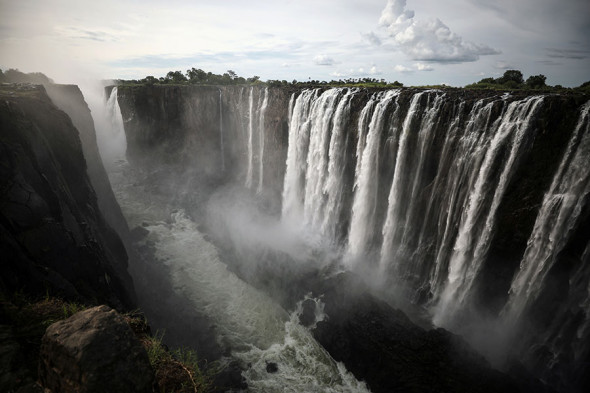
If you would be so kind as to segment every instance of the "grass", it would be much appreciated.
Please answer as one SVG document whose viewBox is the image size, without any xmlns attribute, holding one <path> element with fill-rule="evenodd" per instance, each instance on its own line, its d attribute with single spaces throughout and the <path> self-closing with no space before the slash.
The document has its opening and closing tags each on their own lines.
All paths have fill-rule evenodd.
<svg viewBox="0 0 590 393">
<path fill-rule="evenodd" d="M 212 385 L 213 375 L 202 372 L 199 366 L 198 357 L 195 351 L 187 348 L 182 348 L 170 351 L 162 343 L 163 334 L 157 332 L 156 335 L 144 337 L 143 342 L 149 357 L 150 363 L 155 371 L 155 376 L 160 392 L 165 393 L 171 392 L 184 393 L 196 393 L 207 392 L 212 389 Z"/>
<path fill-rule="evenodd" d="M 48 326 L 58 321 L 68 318 L 78 312 L 87 309 L 86 305 L 80 303 L 67 301 L 48 295 L 40 299 L 32 298 L 20 293 L 16 293 L 8 296 L 0 292 L 0 322 L 11 326 L 17 340 L 22 349 L 23 367 L 28 370 L 27 374 L 32 381 L 36 380 L 41 340 Z M 141 312 L 133 311 L 122 315 L 146 350 L 152 367 L 154 371 L 159 393 L 204 393 L 212 390 L 215 371 L 203 372 L 201 370 L 196 352 L 190 349 L 183 348 L 170 351 L 162 342 L 163 334 L 151 335 L 147 321 Z"/>
</svg>

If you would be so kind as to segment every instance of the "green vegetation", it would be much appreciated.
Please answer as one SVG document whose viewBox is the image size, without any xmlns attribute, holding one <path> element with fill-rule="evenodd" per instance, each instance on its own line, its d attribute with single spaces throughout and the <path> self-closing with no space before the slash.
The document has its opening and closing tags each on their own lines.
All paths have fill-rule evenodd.
<svg viewBox="0 0 590 393">
<path fill-rule="evenodd" d="M 573 89 L 564 88 L 563 86 L 559 85 L 551 86 L 546 84 L 547 77 L 541 74 L 537 75 L 531 75 L 525 80 L 521 71 L 517 70 L 508 70 L 500 77 L 495 79 L 490 77 L 482 79 L 478 82 L 467 85 L 464 88 L 471 89 L 509 90 L 536 90 L 546 92 L 558 92 L 572 90 L 576 91 L 589 92 L 590 90 L 590 81 L 584 83 L 580 86 Z"/>
<path fill-rule="evenodd" d="M 115 80 L 116 84 L 131 85 L 137 84 L 146 85 L 153 85 L 155 84 L 166 85 L 232 85 L 255 84 L 262 83 L 259 76 L 254 76 L 250 78 L 244 78 L 237 75 L 234 71 L 230 70 L 221 75 L 208 72 L 193 67 L 184 73 L 180 71 L 169 71 L 165 77 L 157 78 L 153 76 L 148 76 L 139 80 Z"/>
<path fill-rule="evenodd" d="M 197 393 L 210 391 L 212 388 L 212 381 L 214 372 L 204 373 L 200 370 L 198 358 L 196 352 L 190 349 L 183 348 L 170 351 L 162 344 L 163 334 L 157 334 L 154 336 L 144 336 L 142 340 L 147 351 L 150 363 L 155 371 L 156 381 L 158 385 L 160 392 Z"/>
<path fill-rule="evenodd" d="M 16 340 L 20 347 L 21 351 L 19 355 L 22 363 L 17 373 L 31 382 L 37 379 L 39 353 L 42 338 L 48 326 L 54 323 L 67 318 L 80 311 L 87 309 L 86 305 L 80 303 L 67 301 L 47 294 L 43 299 L 35 299 L 21 293 L 17 293 L 10 296 L 0 292 L 0 322 L 4 325 L 10 326 Z M 122 315 L 145 348 L 155 373 L 156 380 L 160 393 L 199 393 L 211 391 L 213 384 L 213 377 L 217 371 L 214 367 L 209 367 L 206 373 L 201 370 L 196 352 L 185 348 L 169 351 L 162 341 L 162 335 L 150 336 L 150 329 L 144 316 L 138 312 L 129 312 Z"/>
<path fill-rule="evenodd" d="M 16 69 L 9 69 L 3 73 L 0 68 L 0 83 L 21 83 L 44 84 L 52 84 L 53 80 L 42 73 L 38 72 L 30 73 L 24 73 Z"/>
<path fill-rule="evenodd" d="M 220 75 L 194 68 L 185 71 L 184 75 L 181 71 L 169 71 L 165 77 L 157 78 L 153 76 L 148 76 L 142 79 L 136 80 L 115 80 L 116 85 L 262 85 L 274 87 L 347 87 L 370 88 L 396 88 L 403 87 L 403 84 L 397 81 L 389 82 L 383 79 L 367 78 L 351 78 L 343 80 L 321 81 L 317 80 L 301 81 L 294 80 L 290 82 L 285 80 L 269 80 L 265 82 L 261 81 L 259 76 L 255 76 L 248 78 L 240 77 L 232 69 Z"/>
</svg>

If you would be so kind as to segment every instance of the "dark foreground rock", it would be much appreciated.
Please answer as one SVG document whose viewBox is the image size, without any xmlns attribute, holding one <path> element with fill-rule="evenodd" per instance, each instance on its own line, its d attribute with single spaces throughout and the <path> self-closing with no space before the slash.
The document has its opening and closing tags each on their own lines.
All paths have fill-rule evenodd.
<svg viewBox="0 0 590 393">
<path fill-rule="evenodd" d="M 97 197 L 87 174 L 87 167 L 78 131 L 69 117 L 51 102 L 43 86 L 2 84 L 0 89 L 0 253 L 2 260 L 0 267 L 0 289 L 7 293 L 19 291 L 37 296 L 43 296 L 48 293 L 90 304 L 105 303 L 116 308 L 134 308 L 134 299 L 131 279 L 127 271 L 127 255 L 121 240 L 105 220 L 98 206 Z"/>
<path fill-rule="evenodd" d="M 553 391 L 535 379 L 525 381 L 493 369 L 484 358 L 471 348 L 462 338 L 443 329 L 426 330 L 416 325 L 402 312 L 391 307 L 371 294 L 366 286 L 351 273 L 343 273 L 315 283 L 315 295 L 321 295 L 327 319 L 319 322 L 313 332 L 314 337 L 326 348 L 335 360 L 343 362 L 356 377 L 367 382 L 372 392 L 530 392 L 548 392 Z"/>
<path fill-rule="evenodd" d="M 151 392 L 154 378 L 146 351 L 122 316 L 107 306 L 99 306 L 78 313 L 67 319 L 50 325 L 42 340 L 40 356 L 39 377 L 45 387 L 56 392 Z"/>
</svg>

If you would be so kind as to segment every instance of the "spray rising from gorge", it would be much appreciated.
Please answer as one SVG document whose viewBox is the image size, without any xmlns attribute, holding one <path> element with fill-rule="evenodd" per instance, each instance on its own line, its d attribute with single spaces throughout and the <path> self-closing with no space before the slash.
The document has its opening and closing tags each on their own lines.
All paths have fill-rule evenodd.
<svg viewBox="0 0 590 393">
<path fill-rule="evenodd" d="M 110 93 L 118 96 L 129 147 L 126 154 L 132 164 L 150 167 L 143 157 L 184 168 L 176 181 L 171 171 L 169 182 L 179 203 L 189 210 L 193 220 L 205 215 L 207 232 L 224 252 L 240 254 L 231 258 L 240 277 L 260 283 L 260 273 L 279 254 L 287 255 L 295 272 L 310 264 L 338 266 L 336 271 L 348 270 L 358 273 L 389 301 L 401 305 L 409 303 L 422 307 L 434 322 L 464 335 L 499 365 L 506 357 L 527 358 L 530 348 L 546 344 L 555 356 L 574 356 L 574 362 L 563 361 L 557 366 L 566 369 L 587 354 L 587 348 L 570 355 L 570 344 L 586 342 L 588 316 L 576 304 L 590 304 L 583 282 L 588 282 L 588 270 L 571 268 L 563 262 L 564 252 L 583 261 L 588 258 L 588 239 L 579 234 L 587 224 L 589 170 L 579 163 L 587 156 L 588 110 L 584 103 L 553 96 L 463 95 L 451 91 L 399 89 L 373 92 L 351 88 L 309 89 L 291 92 L 269 87 L 173 88 L 121 88 Z M 535 317 L 540 312 L 547 312 L 543 299 L 554 296 L 555 281 L 574 276 L 579 284 L 570 287 L 560 306 L 582 313 L 582 318 L 568 330 L 566 341 L 547 341 L 560 327 Z M 159 123 L 171 110 L 178 114 L 174 125 L 166 125 L 166 133 L 158 134 Z M 200 191 L 195 194 L 182 178 L 188 173 L 198 179 Z M 568 112 L 576 121 L 565 122 L 553 114 L 556 107 Z M 166 96 L 165 110 L 151 107 L 144 95 L 156 102 Z M 231 187 L 219 187 L 214 184 L 242 184 L 250 193 Z M 202 193 L 206 186 L 216 190 L 210 202 Z M 528 338 L 517 343 L 510 341 L 525 331 Z M 560 234 L 556 247 L 545 247 L 543 242 L 552 242 Z M 570 320 L 567 313 L 560 313 L 563 323 Z M 485 338 L 490 329 L 503 331 Z M 549 364 L 539 373 L 552 372 Z"/>
</svg>

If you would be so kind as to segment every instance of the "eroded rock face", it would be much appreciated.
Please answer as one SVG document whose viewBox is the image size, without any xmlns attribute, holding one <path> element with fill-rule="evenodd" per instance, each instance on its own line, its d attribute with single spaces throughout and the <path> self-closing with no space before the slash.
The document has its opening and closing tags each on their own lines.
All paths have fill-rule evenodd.
<svg viewBox="0 0 590 393">
<path fill-rule="evenodd" d="M 0 252 L 2 256 L 0 288 L 8 293 L 19 290 L 34 295 L 43 295 L 49 292 L 70 299 L 92 303 L 105 303 L 117 308 L 133 307 L 132 280 L 127 273 L 127 256 L 121 241 L 102 216 L 98 206 L 96 194 L 90 182 L 78 132 L 67 115 L 54 106 L 42 86 L 26 85 L 1 85 L 0 92 Z"/>
<path fill-rule="evenodd" d="M 121 315 L 106 306 L 99 306 L 78 313 L 65 320 L 57 322 L 49 326 L 42 340 L 40 355 L 39 377 L 43 385 L 54 392 L 151 392 L 154 378 L 147 354 L 143 347 Z"/>
</svg>

